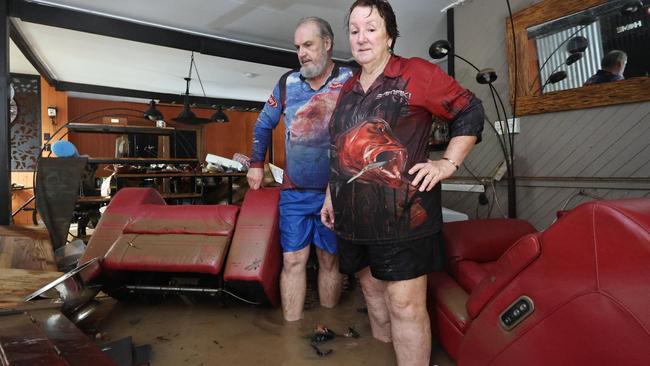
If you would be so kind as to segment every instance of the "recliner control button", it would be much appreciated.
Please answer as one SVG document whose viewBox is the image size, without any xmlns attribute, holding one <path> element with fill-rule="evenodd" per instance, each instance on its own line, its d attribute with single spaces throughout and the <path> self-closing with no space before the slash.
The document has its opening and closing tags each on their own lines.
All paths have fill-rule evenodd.
<svg viewBox="0 0 650 366">
<path fill-rule="evenodd" d="M 534 311 L 534 305 L 532 299 L 524 295 L 519 298 L 513 303 L 504 311 L 501 314 L 499 318 L 501 326 L 506 330 L 511 330 L 516 326 Z"/>
</svg>

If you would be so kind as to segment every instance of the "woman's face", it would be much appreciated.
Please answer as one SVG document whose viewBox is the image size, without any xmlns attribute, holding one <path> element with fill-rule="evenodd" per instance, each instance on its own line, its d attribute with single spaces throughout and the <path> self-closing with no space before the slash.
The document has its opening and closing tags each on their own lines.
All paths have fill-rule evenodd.
<svg viewBox="0 0 650 366">
<path fill-rule="evenodd" d="M 363 65 L 382 60 L 389 54 L 389 49 L 391 41 L 387 33 L 384 19 L 380 16 L 378 11 L 374 8 L 364 7 L 356 7 L 351 13 L 349 19 L 349 41 L 353 58 L 361 65 Z"/>
</svg>

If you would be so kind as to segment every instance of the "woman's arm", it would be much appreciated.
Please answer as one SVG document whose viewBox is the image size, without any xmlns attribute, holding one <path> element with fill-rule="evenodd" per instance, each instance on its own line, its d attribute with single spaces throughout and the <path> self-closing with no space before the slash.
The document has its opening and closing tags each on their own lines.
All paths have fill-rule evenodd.
<svg viewBox="0 0 650 366">
<path fill-rule="evenodd" d="M 417 173 L 411 184 L 416 187 L 419 185 L 419 191 L 429 191 L 439 182 L 453 175 L 460 166 L 477 141 L 477 136 L 456 136 L 451 139 L 442 159 L 438 160 L 428 160 L 427 162 L 414 165 L 409 171 L 409 175 Z"/>
</svg>

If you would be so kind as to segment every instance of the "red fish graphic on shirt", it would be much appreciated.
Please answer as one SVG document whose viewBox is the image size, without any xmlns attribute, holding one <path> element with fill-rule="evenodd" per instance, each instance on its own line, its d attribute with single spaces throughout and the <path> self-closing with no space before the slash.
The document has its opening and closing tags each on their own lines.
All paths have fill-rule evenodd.
<svg viewBox="0 0 650 366">
<path fill-rule="evenodd" d="M 413 197 L 418 190 L 410 189 L 410 180 L 403 176 L 408 158 L 407 150 L 393 134 L 389 124 L 385 120 L 374 118 L 357 125 L 339 136 L 336 142 L 340 169 L 344 173 L 351 176 L 357 176 L 356 181 L 360 183 L 373 183 L 399 190 L 407 195 L 406 203 L 402 204 L 398 207 L 401 215 L 410 208 L 410 227 L 417 227 L 426 220 L 427 214 L 420 204 L 421 199 Z M 360 175 L 363 170 L 372 164 L 377 168 L 367 170 Z"/>
<path fill-rule="evenodd" d="M 291 141 L 299 144 L 314 145 L 319 145 L 328 143 L 329 139 L 329 132 L 328 128 L 330 119 L 336 105 L 336 101 L 338 97 L 338 93 L 331 92 L 315 94 L 310 100 L 297 111 L 292 121 L 289 129 Z"/>
</svg>

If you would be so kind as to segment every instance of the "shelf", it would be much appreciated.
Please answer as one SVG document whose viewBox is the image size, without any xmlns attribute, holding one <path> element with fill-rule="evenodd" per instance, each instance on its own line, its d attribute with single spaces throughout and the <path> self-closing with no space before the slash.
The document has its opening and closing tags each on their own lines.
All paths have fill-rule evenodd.
<svg viewBox="0 0 650 366">
<path fill-rule="evenodd" d="M 82 196 L 78 197 L 77 202 L 78 204 L 89 203 L 104 203 L 109 202 L 111 198 L 110 196 L 106 197 L 102 196 Z"/>
<path fill-rule="evenodd" d="M 197 198 L 201 198 L 203 194 L 197 193 L 161 193 L 161 196 L 165 199 L 180 199 Z"/>
<path fill-rule="evenodd" d="M 163 128 L 155 127 L 139 126 L 117 125 L 98 124 L 90 123 L 70 123 L 65 126 L 69 132 L 98 133 L 127 134 L 140 134 L 163 135 L 171 135 L 178 129 L 167 127 Z"/>
<path fill-rule="evenodd" d="M 194 158 L 110 158 L 89 158 L 88 161 L 91 164 L 132 164 L 136 165 L 159 164 L 194 164 L 198 163 L 198 159 Z"/>
<path fill-rule="evenodd" d="M 242 172 L 228 173 L 202 173 L 180 172 L 153 172 L 151 173 L 119 173 L 114 176 L 117 178 L 152 178 L 181 177 L 193 177 L 197 178 L 212 177 L 245 177 L 246 173 Z"/>
</svg>

